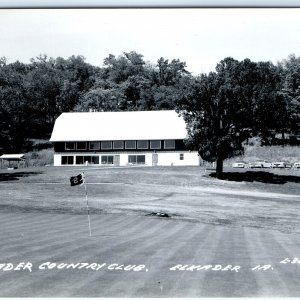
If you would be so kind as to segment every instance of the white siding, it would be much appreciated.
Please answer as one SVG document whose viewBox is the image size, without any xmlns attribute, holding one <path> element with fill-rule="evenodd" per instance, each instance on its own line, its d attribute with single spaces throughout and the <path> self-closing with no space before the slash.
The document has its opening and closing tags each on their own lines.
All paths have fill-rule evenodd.
<svg viewBox="0 0 300 300">
<path fill-rule="evenodd" d="M 124 166 L 128 164 L 128 154 L 124 155 L 126 154 L 120 154 L 120 166 Z"/>
<path fill-rule="evenodd" d="M 198 153 L 195 151 L 178 151 L 174 152 L 162 152 L 156 153 L 158 157 L 158 161 L 157 166 L 198 166 L 200 163 L 200 159 Z M 99 156 L 99 165 L 101 165 L 101 155 L 120 155 L 120 166 L 128 166 L 128 155 L 145 155 L 145 166 L 152 166 L 152 160 L 153 152 L 135 152 L 133 153 L 111 153 L 95 154 Z M 61 166 L 61 157 L 67 154 L 54 154 L 54 166 Z M 74 154 L 68 153 L 68 156 L 74 156 L 74 166 L 76 162 L 76 155 L 79 154 Z M 80 156 L 85 155 L 91 155 L 91 153 L 81 153 Z M 180 154 L 183 154 L 184 159 L 180 161 Z M 108 166 L 110 165 L 105 165 Z"/>
<path fill-rule="evenodd" d="M 148 153 L 147 155 L 146 153 L 146 165 L 151 166 L 152 166 L 152 153 Z"/>
<path fill-rule="evenodd" d="M 177 152 L 173 152 L 169 153 L 164 152 L 162 153 L 158 153 L 158 165 L 163 166 L 172 166 L 170 165 L 179 166 L 195 166 L 199 165 L 199 157 L 197 153 L 198 152 L 193 151 L 189 152 L 185 151 L 179 151 Z M 183 154 L 184 159 L 180 161 L 180 154 Z"/>
<path fill-rule="evenodd" d="M 63 155 L 58 154 L 54 154 L 54 166 L 61 166 L 61 156 Z"/>
</svg>

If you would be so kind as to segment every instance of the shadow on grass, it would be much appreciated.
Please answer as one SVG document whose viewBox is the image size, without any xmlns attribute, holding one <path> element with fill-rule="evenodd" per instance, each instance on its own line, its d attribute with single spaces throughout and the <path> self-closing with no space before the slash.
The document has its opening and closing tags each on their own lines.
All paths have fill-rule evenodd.
<svg viewBox="0 0 300 300">
<path fill-rule="evenodd" d="M 300 177 L 298 176 L 284 175 L 272 174 L 274 173 L 260 171 L 256 172 L 250 171 L 248 171 L 244 173 L 240 172 L 233 172 L 223 173 L 220 179 L 224 180 L 233 181 L 241 181 L 252 182 L 256 181 L 258 182 L 276 184 L 284 184 L 288 182 L 300 183 Z M 215 178 L 216 178 L 216 174 L 215 172 L 208 175 Z"/>
<path fill-rule="evenodd" d="M 20 177 L 29 177 L 27 176 L 42 174 L 42 172 L 14 172 L 10 173 L 0 173 L 0 181 L 12 181 L 19 180 Z"/>
<path fill-rule="evenodd" d="M 37 213 L 68 214 L 84 215 L 88 214 L 86 208 L 61 207 L 55 207 L 35 206 L 37 207 L 31 206 L 24 206 L 12 204 L 0 204 L 0 212 L 12 212 L 33 213 Z M 105 210 L 91 207 L 89 211 L 90 211 L 91 214 L 103 214 L 107 213 Z"/>
</svg>

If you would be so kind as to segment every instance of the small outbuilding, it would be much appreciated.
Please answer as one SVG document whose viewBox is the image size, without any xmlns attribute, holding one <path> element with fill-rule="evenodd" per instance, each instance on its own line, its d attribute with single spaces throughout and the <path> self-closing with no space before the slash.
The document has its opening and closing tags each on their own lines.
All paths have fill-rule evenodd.
<svg viewBox="0 0 300 300">
<path fill-rule="evenodd" d="M 23 154 L 4 154 L 0 156 L 1 162 L 1 168 L 8 167 L 8 168 L 13 167 L 20 167 L 21 163 L 24 167 L 25 163 L 25 155 Z"/>
</svg>

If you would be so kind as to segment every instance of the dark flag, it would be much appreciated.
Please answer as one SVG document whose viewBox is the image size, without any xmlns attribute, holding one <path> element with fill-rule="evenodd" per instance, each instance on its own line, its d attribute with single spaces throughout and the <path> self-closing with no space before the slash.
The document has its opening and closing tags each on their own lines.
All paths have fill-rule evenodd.
<svg viewBox="0 0 300 300">
<path fill-rule="evenodd" d="M 88 220 L 89 228 L 89 235 L 92 236 L 91 230 L 91 226 L 89 210 L 88 198 L 87 189 L 86 178 L 84 173 L 82 173 L 76 176 L 71 177 L 70 180 L 71 186 L 81 185 L 84 184 L 85 188 L 85 195 L 87 207 Z"/>
<path fill-rule="evenodd" d="M 79 174 L 79 175 L 71 177 L 70 180 L 71 186 L 73 186 L 80 185 L 84 183 L 84 178 L 83 174 Z"/>
</svg>

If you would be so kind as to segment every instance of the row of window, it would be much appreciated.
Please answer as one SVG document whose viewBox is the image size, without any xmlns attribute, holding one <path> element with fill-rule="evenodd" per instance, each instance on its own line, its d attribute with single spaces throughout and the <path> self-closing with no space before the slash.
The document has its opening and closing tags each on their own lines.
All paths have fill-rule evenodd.
<svg viewBox="0 0 300 300">
<path fill-rule="evenodd" d="M 102 150 L 120 150 L 124 149 L 129 150 L 133 150 L 137 149 L 141 150 L 145 149 L 145 150 L 149 149 L 149 144 L 151 149 L 155 150 L 162 149 L 162 140 L 140 140 L 136 141 L 132 140 L 127 141 L 106 141 L 98 142 L 100 141 L 90 142 L 65 142 L 65 150 L 87 150 L 87 149 L 96 151 L 101 149 Z M 175 149 L 175 140 L 164 140 L 163 143 L 164 149 Z"/>
<path fill-rule="evenodd" d="M 87 164 L 85 163 L 92 164 L 99 164 L 99 156 L 92 156 L 86 155 L 84 156 L 75 156 L 75 163 L 76 165 L 81 164 Z M 145 164 L 145 155 L 128 155 L 128 164 Z M 115 160 L 115 156 L 111 155 L 102 155 L 101 158 L 101 164 L 113 164 L 115 163 L 114 158 Z M 64 165 L 73 165 L 74 163 L 74 156 L 62 156 L 61 159 L 61 164 Z M 180 160 L 184 160 L 184 154 L 180 153 Z"/>
<path fill-rule="evenodd" d="M 99 156 L 76 156 L 75 159 L 76 164 L 99 164 Z M 128 155 L 128 164 L 145 164 L 145 155 Z M 101 158 L 101 164 L 114 164 L 114 156 L 110 155 L 102 155 Z M 62 156 L 61 159 L 61 164 L 64 165 L 73 165 L 74 163 L 74 156 Z"/>
</svg>

